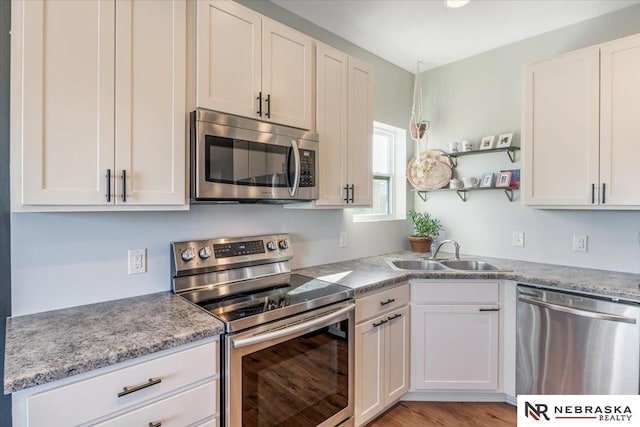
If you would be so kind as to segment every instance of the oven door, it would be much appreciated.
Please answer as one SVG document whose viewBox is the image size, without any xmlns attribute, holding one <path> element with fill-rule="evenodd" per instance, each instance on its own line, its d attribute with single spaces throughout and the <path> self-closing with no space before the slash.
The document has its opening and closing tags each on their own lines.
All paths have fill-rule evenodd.
<svg viewBox="0 0 640 427">
<path fill-rule="evenodd" d="M 307 200 L 318 199 L 317 179 L 317 141 L 308 140 L 301 138 L 199 121 L 196 125 L 193 152 L 196 157 L 193 163 L 192 196 L 196 201 L 217 200 Z"/>
<path fill-rule="evenodd" d="M 226 357 L 225 378 L 225 423 L 226 427 L 245 426 L 294 426 L 298 427 L 327 426 L 333 427 L 353 416 L 354 410 L 354 368 L 354 302 L 346 302 L 310 312 L 227 337 L 225 343 Z"/>
</svg>

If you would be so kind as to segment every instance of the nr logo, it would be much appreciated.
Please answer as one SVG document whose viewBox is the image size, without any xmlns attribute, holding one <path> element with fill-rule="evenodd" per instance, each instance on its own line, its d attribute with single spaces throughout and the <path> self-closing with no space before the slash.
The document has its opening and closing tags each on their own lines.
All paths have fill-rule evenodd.
<svg viewBox="0 0 640 427">
<path fill-rule="evenodd" d="M 525 415 L 527 418 L 530 417 L 537 421 L 541 420 L 543 418 L 548 421 L 550 419 L 546 413 L 548 410 L 548 406 L 545 404 L 532 404 L 526 401 L 524 407 L 525 411 Z"/>
</svg>

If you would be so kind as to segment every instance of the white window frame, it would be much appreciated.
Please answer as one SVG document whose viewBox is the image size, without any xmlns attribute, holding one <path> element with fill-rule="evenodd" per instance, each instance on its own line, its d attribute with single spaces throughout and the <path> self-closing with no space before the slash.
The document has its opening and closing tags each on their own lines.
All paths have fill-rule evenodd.
<svg viewBox="0 0 640 427">
<path fill-rule="evenodd" d="M 380 178 L 388 178 L 390 181 L 390 208 L 391 212 L 388 214 L 376 214 L 358 213 L 354 212 L 353 217 L 354 222 L 386 221 L 391 220 L 406 220 L 406 130 L 401 128 L 374 121 L 373 125 L 374 133 L 377 131 L 393 135 L 392 149 L 390 155 L 392 157 L 391 164 L 393 170 L 391 174 L 382 174 L 373 172 L 373 179 Z"/>
</svg>

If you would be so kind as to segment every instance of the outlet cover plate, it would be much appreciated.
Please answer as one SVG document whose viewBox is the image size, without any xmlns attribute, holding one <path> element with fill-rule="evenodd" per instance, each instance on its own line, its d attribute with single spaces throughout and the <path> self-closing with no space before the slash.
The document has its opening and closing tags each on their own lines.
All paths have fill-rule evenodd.
<svg viewBox="0 0 640 427">
<path fill-rule="evenodd" d="M 588 236 L 585 234 L 574 234 L 573 237 L 573 251 L 578 252 L 587 252 L 588 250 Z"/>
<path fill-rule="evenodd" d="M 135 250 L 128 250 L 128 274 L 138 274 L 146 272 L 146 249 L 139 249 Z"/>
<path fill-rule="evenodd" d="M 524 247 L 524 232 L 513 232 L 512 241 L 512 246 L 517 247 Z"/>
</svg>

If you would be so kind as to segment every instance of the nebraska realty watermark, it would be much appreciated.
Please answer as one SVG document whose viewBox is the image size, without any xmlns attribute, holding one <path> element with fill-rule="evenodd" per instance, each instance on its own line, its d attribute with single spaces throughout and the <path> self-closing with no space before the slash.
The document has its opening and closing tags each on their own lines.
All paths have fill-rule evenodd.
<svg viewBox="0 0 640 427">
<path fill-rule="evenodd" d="M 518 427 L 527 426 L 575 426 L 612 425 L 635 426 L 640 425 L 640 395 L 519 395 L 518 400 L 518 414 L 517 419 Z"/>
</svg>

